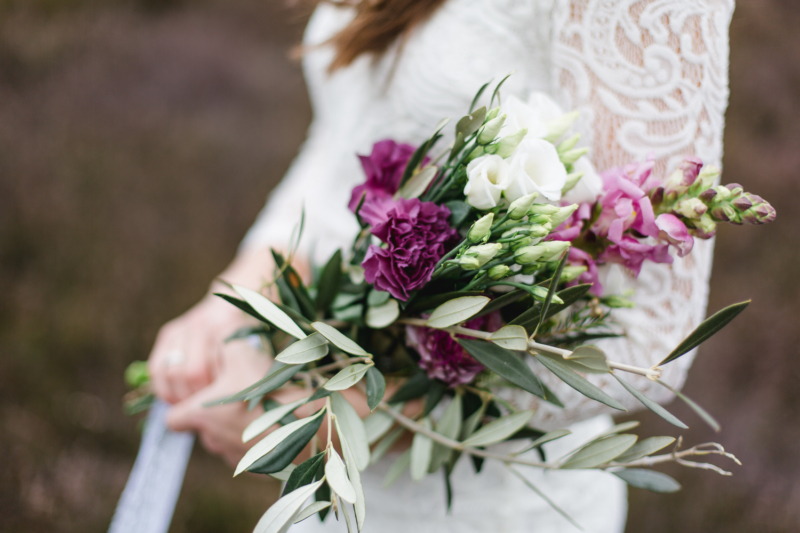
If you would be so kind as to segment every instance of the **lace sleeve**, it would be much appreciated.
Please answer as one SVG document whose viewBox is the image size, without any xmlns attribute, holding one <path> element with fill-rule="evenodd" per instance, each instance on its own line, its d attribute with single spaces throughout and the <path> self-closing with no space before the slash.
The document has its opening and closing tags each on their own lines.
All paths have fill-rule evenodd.
<svg viewBox="0 0 800 533">
<path fill-rule="evenodd" d="M 696 154 L 706 163 L 721 164 L 724 117 L 728 99 L 728 28 L 734 7 L 734 0 L 557 0 L 553 15 L 553 78 L 557 97 L 566 108 L 581 110 L 580 128 L 598 170 L 653 156 L 657 159 L 656 171 L 663 175 L 687 155 Z M 663 358 L 704 318 L 712 259 L 713 241 L 699 241 L 687 259 L 676 258 L 673 265 L 646 264 L 637 280 L 618 268 L 607 273 L 614 291 L 635 288 L 635 310 L 616 310 L 617 321 L 627 336 L 596 343 L 615 361 L 647 368 Z M 537 372 L 568 407 L 562 410 L 545 403 L 539 404 L 536 423 L 543 427 L 563 426 L 611 410 L 580 395 L 539 366 Z M 589 376 L 591 380 L 632 410 L 641 406 L 609 376 Z M 663 381 L 680 388 L 695 354 L 690 353 L 664 368 Z M 668 402 L 672 395 L 662 387 L 638 376 L 623 374 L 624 378 L 657 402 Z M 522 399 L 514 394 L 510 401 Z"/>
</svg>

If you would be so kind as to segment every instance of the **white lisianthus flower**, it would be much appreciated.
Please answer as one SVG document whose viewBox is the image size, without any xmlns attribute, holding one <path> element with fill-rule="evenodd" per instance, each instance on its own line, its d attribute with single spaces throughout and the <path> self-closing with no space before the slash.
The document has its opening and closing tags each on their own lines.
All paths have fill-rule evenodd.
<svg viewBox="0 0 800 533">
<path fill-rule="evenodd" d="M 468 182 L 463 192 L 467 197 L 467 203 L 478 210 L 486 210 L 496 207 L 499 203 L 503 192 L 510 184 L 509 164 L 501 157 L 496 155 L 486 155 L 473 160 L 467 167 Z"/>
<path fill-rule="evenodd" d="M 567 173 L 555 147 L 550 143 L 541 139 L 530 137 L 526 137 L 520 144 L 509 162 L 510 178 L 510 184 L 504 188 L 504 196 L 511 201 L 535 192 L 548 201 L 555 202 L 561 200 L 561 192 L 566 183 Z"/>
<path fill-rule="evenodd" d="M 527 127 L 528 137 L 543 138 L 549 134 L 549 124 L 561 117 L 563 113 L 559 106 L 550 98 L 542 93 L 531 93 L 527 103 L 513 96 L 506 98 L 501 111 L 507 115 L 506 124 L 508 131 L 514 132 Z"/>
<path fill-rule="evenodd" d="M 582 157 L 573 164 L 573 172 L 583 172 L 583 176 L 574 187 L 563 196 L 562 201 L 570 203 L 594 203 L 603 190 L 603 181 L 594 168 L 590 161 L 586 157 Z"/>
</svg>

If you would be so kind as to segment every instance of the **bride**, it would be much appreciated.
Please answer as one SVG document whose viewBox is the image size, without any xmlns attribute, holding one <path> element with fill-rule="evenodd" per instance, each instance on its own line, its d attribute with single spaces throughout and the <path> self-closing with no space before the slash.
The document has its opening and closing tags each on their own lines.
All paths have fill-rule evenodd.
<svg viewBox="0 0 800 533">
<path fill-rule="evenodd" d="M 351 189 L 364 179 L 355 154 L 366 154 L 374 142 L 387 137 L 414 144 L 425 140 L 441 117 L 459 117 L 483 82 L 515 72 L 503 87 L 503 94 L 525 98 L 534 91 L 548 94 L 565 109 L 580 109 L 579 127 L 595 168 L 603 169 L 652 156 L 662 176 L 687 155 L 697 155 L 707 163 L 720 165 L 725 110 L 727 105 L 728 31 L 734 0 L 365 0 L 349 2 L 320 2 L 310 20 L 304 37 L 304 69 L 315 116 L 300 154 L 245 238 L 236 259 L 219 278 L 245 286 L 257 288 L 272 271 L 268 247 L 284 248 L 303 208 L 306 216 L 303 257 L 326 256 L 351 241 L 357 227 L 347 207 Z M 235 464 L 247 448 L 241 442 L 242 429 L 258 414 L 236 404 L 206 410 L 201 404 L 245 387 L 266 374 L 270 361 L 244 343 L 223 344 L 223 340 L 244 322 L 241 312 L 210 294 L 185 314 L 162 327 L 148 363 L 157 395 L 174 405 L 168 419 L 172 429 L 197 431 L 206 448 Z M 362 474 L 371 510 L 365 527 L 368 532 L 572 531 L 567 521 L 505 470 L 488 463 L 477 477 L 463 458 L 453 476 L 454 501 L 451 515 L 445 515 L 443 478 L 431 475 L 418 484 L 407 478 L 384 490 L 379 485 L 391 457 Z M 621 362 L 647 367 L 658 361 L 701 321 L 707 297 L 713 242 L 700 241 L 689 257 L 669 265 L 647 263 L 636 281 L 619 268 L 605 271 L 604 283 L 617 293 L 636 284 L 635 309 L 620 311 L 617 318 L 627 337 L 602 341 L 602 348 Z M 619 479 L 602 472 L 569 472 L 529 472 L 530 478 L 588 532 L 611 533 L 624 530 L 627 507 L 626 487 Z M 568 407 L 562 410 L 546 405 L 519 405 L 538 409 L 532 425 L 545 429 L 570 425 L 574 435 L 545 449 L 553 458 L 601 432 L 613 423 L 603 407 L 554 380 L 548 384 Z M 665 369 L 664 381 L 679 388 L 693 357 L 687 356 Z M 334 527 L 330 515 L 325 525 L 313 518 L 296 525 L 296 531 L 326 531 Z M 663 388 L 649 388 L 646 380 L 636 384 L 645 394 L 662 402 L 670 401 Z M 630 401 L 601 377 L 593 381 L 623 403 Z M 288 389 L 275 394 L 277 401 L 286 402 L 302 393 Z M 226 291 L 222 284 L 213 283 L 210 292 Z"/>
</svg>

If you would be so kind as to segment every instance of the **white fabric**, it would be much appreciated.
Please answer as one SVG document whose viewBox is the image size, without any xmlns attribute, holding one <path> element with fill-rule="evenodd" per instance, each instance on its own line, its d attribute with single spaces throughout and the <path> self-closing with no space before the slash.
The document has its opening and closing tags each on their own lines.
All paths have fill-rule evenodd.
<svg viewBox="0 0 800 533">
<path fill-rule="evenodd" d="M 596 168 L 602 169 L 654 155 L 659 174 L 673 168 L 685 155 L 696 154 L 707 163 L 720 165 L 722 154 L 722 133 L 728 97 L 728 28 L 734 7 L 734 0 L 449 0 L 428 20 L 382 58 L 360 57 L 354 64 L 329 76 L 326 70 L 334 51 L 322 45 L 306 56 L 304 67 L 315 115 L 305 146 L 242 244 L 243 248 L 285 243 L 305 205 L 306 227 L 304 246 L 322 260 L 339 247 L 347 248 L 358 228 L 347 206 L 351 189 L 365 179 L 354 154 L 368 154 L 374 141 L 386 138 L 416 144 L 427 138 L 440 118 L 462 116 L 479 86 L 515 70 L 502 92 L 526 97 L 532 90 L 550 93 L 564 108 L 582 111 L 578 125 Z M 606 286 L 617 292 L 635 286 L 635 309 L 615 312 L 628 337 L 599 343 L 613 361 L 647 367 L 661 359 L 697 325 L 705 314 L 713 242 L 697 242 L 692 255 L 671 265 L 646 264 L 637 281 L 617 267 L 606 273 Z M 546 429 L 563 427 L 610 410 L 578 394 L 540 367 L 537 372 L 566 404 L 566 410 L 539 403 L 527 394 L 508 393 L 507 399 L 520 406 L 538 408 L 533 424 Z M 614 478 L 577 472 L 569 482 L 551 477 L 558 502 L 580 499 L 599 516 L 608 509 L 623 510 L 625 500 L 615 496 L 621 489 Z M 351 20 L 351 11 L 322 3 L 310 20 L 306 33 L 307 45 L 323 43 Z M 538 517 L 550 517 L 533 496 L 518 501 L 515 479 L 498 471 L 499 483 L 488 505 L 492 509 L 505 509 L 506 502 L 514 501 L 514 512 L 521 517 L 535 508 Z M 411 510 L 426 508 L 435 497 L 432 484 L 418 484 L 418 490 L 403 490 L 401 499 L 373 495 L 371 508 L 388 509 L 395 505 Z M 664 380 L 680 388 L 695 354 L 690 353 L 665 368 Z M 608 376 L 591 376 L 592 381 L 630 408 L 638 408 L 636 401 Z M 652 399 L 668 402 L 670 395 L 649 380 L 624 376 Z M 557 531 L 520 519 L 509 519 L 506 531 Z M 453 530 L 470 531 L 474 520 L 455 512 L 448 523 Z M 478 491 L 486 478 L 463 476 L 463 492 Z M 429 518 L 414 526 L 418 533 L 444 530 Z M 621 530 L 623 523 L 610 518 L 595 529 L 607 533 Z M 389 510 L 374 512 L 370 520 L 391 522 Z M 395 523 L 378 531 L 406 531 L 405 524 Z"/>
</svg>

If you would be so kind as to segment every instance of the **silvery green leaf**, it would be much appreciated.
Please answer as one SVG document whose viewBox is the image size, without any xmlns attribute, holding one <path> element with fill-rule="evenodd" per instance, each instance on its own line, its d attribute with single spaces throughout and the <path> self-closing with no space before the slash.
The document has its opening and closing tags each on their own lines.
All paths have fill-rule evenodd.
<svg viewBox="0 0 800 533">
<path fill-rule="evenodd" d="M 366 389 L 367 401 L 370 411 L 374 411 L 384 398 L 386 386 L 385 378 L 381 372 L 373 366 L 367 371 L 367 384 Z"/>
<path fill-rule="evenodd" d="M 392 431 L 376 445 L 371 454 L 370 464 L 373 464 L 377 462 L 386 454 L 403 434 L 406 430 L 399 426 Z"/>
<path fill-rule="evenodd" d="M 542 354 L 536 354 L 536 358 L 547 368 L 568 385 L 588 397 L 611 407 L 622 411 L 626 411 L 623 405 L 616 400 L 565 365 L 563 358 L 557 356 L 552 357 Z"/>
<path fill-rule="evenodd" d="M 616 462 L 631 462 L 652 454 L 672 444 L 675 440 L 673 437 L 663 436 L 657 436 L 648 438 L 638 442 L 623 454 L 615 459 Z"/>
<path fill-rule="evenodd" d="M 604 431 L 593 438 L 592 441 L 599 440 L 610 435 L 618 434 L 635 428 L 640 425 L 640 421 L 630 421 L 622 423 L 613 426 Z"/>
<path fill-rule="evenodd" d="M 514 325 L 508 325 L 495 332 L 490 336 L 490 340 L 496 344 L 502 347 L 510 350 L 525 351 L 528 345 L 528 340 L 526 331 L 522 326 Z"/>
<path fill-rule="evenodd" d="M 379 410 L 372 413 L 364 419 L 364 424 L 368 442 L 370 445 L 376 442 L 394 426 L 394 420 L 391 416 L 384 412 Z"/>
<path fill-rule="evenodd" d="M 312 516 L 322 510 L 327 508 L 331 505 L 331 501 L 317 501 L 313 502 L 305 508 L 298 514 L 293 523 L 296 524 Z"/>
<path fill-rule="evenodd" d="M 234 285 L 234 290 L 260 315 L 270 323 L 274 325 L 288 334 L 302 340 L 306 335 L 298 325 L 283 311 L 267 298 L 259 293 L 250 289 L 236 285 Z"/>
<path fill-rule="evenodd" d="M 532 336 L 535 337 L 544 322 L 547 318 L 549 309 L 552 302 L 557 298 L 556 304 L 562 304 L 566 303 L 559 297 L 555 297 L 555 293 L 561 278 L 562 273 L 568 258 L 569 253 L 564 253 L 559 262 L 553 277 L 550 283 L 545 301 L 543 303 L 541 314 L 537 325 Z"/>
<path fill-rule="evenodd" d="M 339 435 L 349 478 L 356 492 L 356 501 L 353 503 L 357 521 L 357 528 L 359 532 L 363 527 L 366 511 L 365 496 L 363 487 L 355 458 L 349 445 L 345 439 L 341 437 L 342 434 L 337 422 L 337 432 Z"/>
<path fill-rule="evenodd" d="M 463 411 L 461 395 L 457 393 L 452 399 L 436 424 L 436 432 L 452 440 L 458 440 L 460 435 L 463 416 Z M 433 453 L 429 471 L 433 472 L 439 469 L 450 457 L 452 453 L 452 449 L 438 443 L 434 443 Z"/>
<path fill-rule="evenodd" d="M 311 326 L 340 349 L 345 352 L 357 356 L 370 357 L 372 356 L 356 343 L 333 327 L 327 324 L 320 322 L 314 322 Z"/>
<path fill-rule="evenodd" d="M 461 431 L 461 439 L 464 440 L 473 434 L 478 425 L 485 413 L 488 403 L 484 402 L 479 408 L 464 421 Z"/>
<path fill-rule="evenodd" d="M 325 475 L 329 485 L 333 491 L 342 499 L 352 504 L 356 501 L 356 492 L 348 477 L 345 465 L 338 453 L 334 449 L 330 449 L 328 460 L 325 466 Z"/>
<path fill-rule="evenodd" d="M 716 432 L 720 431 L 721 427 L 717 421 L 712 416 L 696 403 L 682 393 L 662 381 L 659 380 L 658 383 L 670 390 L 679 398 L 683 401 Z"/>
<path fill-rule="evenodd" d="M 686 425 L 669 412 L 664 408 L 654 401 L 648 398 L 629 384 L 620 378 L 616 373 L 612 373 L 612 376 L 631 394 L 646 407 L 670 423 L 676 426 L 685 429 L 689 429 Z"/>
<path fill-rule="evenodd" d="M 383 487 L 386 488 L 393 484 L 409 466 L 411 462 L 411 449 L 408 449 L 398 457 L 398 458 L 389 468 L 383 482 Z"/>
<path fill-rule="evenodd" d="M 661 366 L 670 362 L 680 357 L 705 341 L 730 322 L 749 305 L 750 301 L 746 301 L 726 307 L 704 321 L 677 347 L 661 362 L 656 366 Z"/>
<path fill-rule="evenodd" d="M 624 470 L 614 471 L 612 473 L 623 480 L 629 485 L 634 487 L 648 490 L 659 493 L 670 493 L 675 492 L 681 489 L 681 485 L 675 480 L 666 474 L 646 469 L 622 469 Z"/>
<path fill-rule="evenodd" d="M 284 487 L 283 496 L 301 487 L 314 482 L 320 469 L 324 462 L 326 452 L 322 451 L 304 461 L 293 470 Z"/>
<path fill-rule="evenodd" d="M 286 425 L 269 434 L 246 452 L 236 468 L 234 475 L 235 477 L 244 471 L 259 459 L 271 451 L 282 441 L 296 431 L 320 417 L 325 411 L 325 407 L 313 415 Z"/>
<path fill-rule="evenodd" d="M 304 503 L 324 482 L 319 480 L 318 482 L 305 486 L 292 492 L 281 498 L 269 508 L 259 521 L 254 529 L 254 533 L 285 533 L 298 515 Z"/>
<path fill-rule="evenodd" d="M 248 442 L 277 423 L 288 414 L 292 412 L 307 401 L 308 397 L 271 409 L 263 414 L 248 425 L 244 431 L 242 437 L 242 442 Z"/>
<path fill-rule="evenodd" d="M 534 440 L 522 451 L 527 451 L 551 441 L 559 439 L 563 437 L 571 434 L 571 431 L 564 429 L 560 429 L 549 432 Z"/>
<path fill-rule="evenodd" d="M 373 329 L 382 329 L 392 324 L 400 315 L 398 300 L 390 299 L 381 305 L 374 307 L 368 307 L 365 318 L 366 324 Z"/>
<path fill-rule="evenodd" d="M 534 414 L 534 410 L 527 410 L 510 414 L 499 418 L 480 428 L 462 443 L 465 446 L 472 447 L 485 446 L 499 442 L 504 440 L 523 428 Z"/>
<path fill-rule="evenodd" d="M 348 533 L 354 533 L 353 531 L 349 513 L 347 509 L 344 505 L 341 505 L 341 503 L 338 498 L 337 501 L 339 501 L 339 508 L 345 519 L 346 526 L 347 530 Z"/>
<path fill-rule="evenodd" d="M 611 461 L 626 451 L 635 444 L 638 438 L 634 435 L 615 435 L 592 443 L 580 449 L 569 457 L 560 467 L 563 469 L 580 469 L 591 468 Z"/>
<path fill-rule="evenodd" d="M 293 464 L 289 464 L 288 466 L 279 472 L 276 472 L 268 475 L 273 478 L 282 482 L 286 482 L 289 478 L 297 466 Z"/>
<path fill-rule="evenodd" d="M 565 360 L 579 364 L 586 368 L 583 372 L 602 373 L 606 373 L 610 371 L 607 361 L 607 358 L 603 351 L 593 346 L 580 346 L 573 351 L 570 355 L 564 357 Z"/>
<path fill-rule="evenodd" d="M 427 166 L 411 177 L 394 196 L 409 199 L 416 198 L 424 193 L 437 174 L 438 170 L 437 166 Z"/>
<path fill-rule="evenodd" d="M 412 479 L 418 481 L 425 477 L 428 471 L 432 455 L 433 441 L 427 436 L 421 433 L 416 433 L 413 438 L 412 443 L 410 465 Z M 430 417 L 425 417 L 419 423 L 428 430 L 432 430 L 433 425 Z"/>
<path fill-rule="evenodd" d="M 447 301 L 436 308 L 431 314 L 427 321 L 427 326 L 435 328 L 443 328 L 458 324 L 467 320 L 477 313 L 491 301 L 490 298 L 483 296 L 464 296 Z"/>
<path fill-rule="evenodd" d="M 323 336 L 318 333 L 314 333 L 290 345 L 277 356 L 275 360 L 288 364 L 302 364 L 318 360 L 327 355 L 329 351 L 328 342 Z"/>
<path fill-rule="evenodd" d="M 348 389 L 362 379 L 372 365 L 370 364 L 353 364 L 341 370 L 322 386 L 327 390 L 336 391 Z"/>
<path fill-rule="evenodd" d="M 505 379 L 527 391 L 544 399 L 544 390 L 541 383 L 525 361 L 517 354 L 492 343 L 480 340 L 458 338 L 457 342 L 473 357 L 490 370 Z"/>
<path fill-rule="evenodd" d="M 370 451 L 363 422 L 356 411 L 348 401 L 339 393 L 336 392 L 331 395 L 332 410 L 336 417 L 345 439 L 349 444 L 354 455 L 359 470 L 362 471 L 369 465 L 370 457 Z"/>
</svg>

